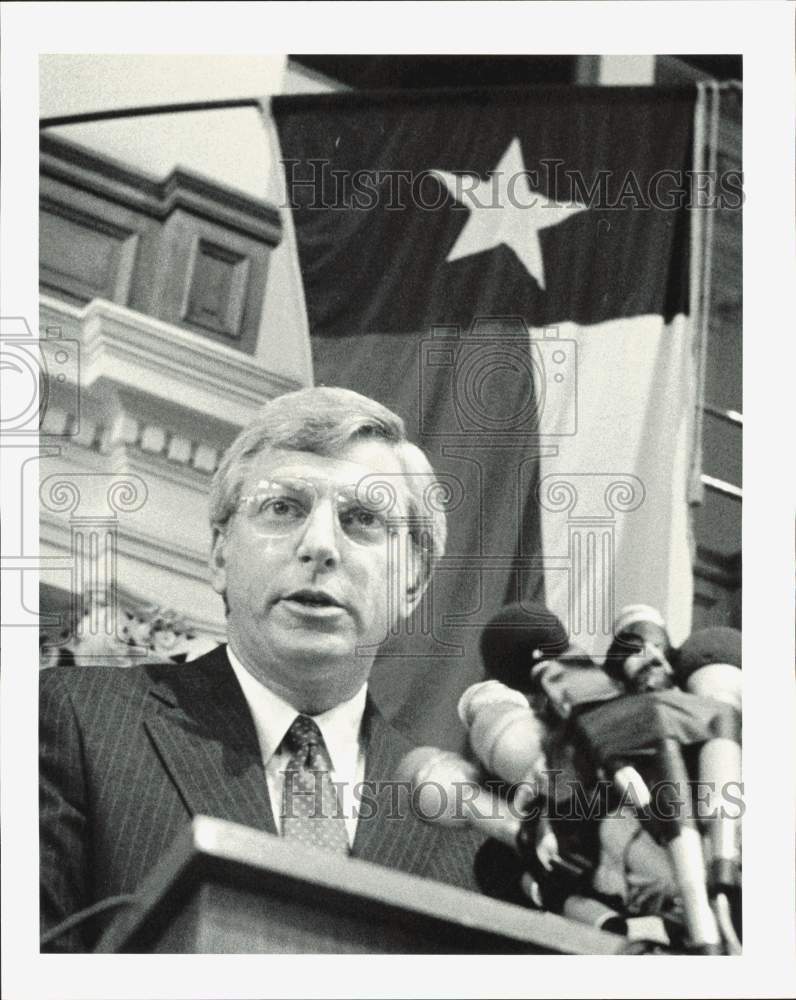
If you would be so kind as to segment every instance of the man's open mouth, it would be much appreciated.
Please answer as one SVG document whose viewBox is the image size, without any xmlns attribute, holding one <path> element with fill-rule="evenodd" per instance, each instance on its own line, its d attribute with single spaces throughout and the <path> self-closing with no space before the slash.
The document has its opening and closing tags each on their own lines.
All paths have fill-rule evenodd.
<svg viewBox="0 0 796 1000">
<path fill-rule="evenodd" d="M 307 589 L 302 589 L 286 596 L 283 600 L 295 602 L 307 607 L 321 608 L 326 607 L 343 607 L 342 604 L 326 592 Z"/>
</svg>

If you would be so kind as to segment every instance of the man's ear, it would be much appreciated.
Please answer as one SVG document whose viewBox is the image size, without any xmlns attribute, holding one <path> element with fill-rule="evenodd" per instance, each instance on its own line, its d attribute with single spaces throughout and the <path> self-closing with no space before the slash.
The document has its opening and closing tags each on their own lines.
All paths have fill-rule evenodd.
<svg viewBox="0 0 796 1000">
<path fill-rule="evenodd" d="M 403 588 L 400 595 L 399 608 L 399 617 L 404 620 L 412 614 L 422 598 L 429 584 L 429 578 L 424 557 L 415 547 L 410 546 L 411 560 L 403 579 Z"/>
<path fill-rule="evenodd" d="M 406 619 L 413 613 L 423 596 L 428 586 L 428 578 L 421 581 L 415 581 L 406 588 L 405 596 L 402 602 L 399 612 L 401 618 Z"/>
<path fill-rule="evenodd" d="M 227 536 L 216 526 L 213 530 L 213 536 L 209 563 L 211 572 L 211 584 L 216 593 L 224 596 L 226 589 L 226 557 L 225 550 Z"/>
</svg>

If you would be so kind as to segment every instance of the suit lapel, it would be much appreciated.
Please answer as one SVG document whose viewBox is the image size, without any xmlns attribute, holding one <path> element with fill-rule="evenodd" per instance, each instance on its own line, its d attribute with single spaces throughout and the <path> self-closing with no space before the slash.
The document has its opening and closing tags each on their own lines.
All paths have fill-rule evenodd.
<svg viewBox="0 0 796 1000">
<path fill-rule="evenodd" d="M 408 788 L 397 781 L 398 764 L 404 754 L 413 748 L 413 744 L 389 725 L 369 697 L 363 722 L 366 741 L 365 784 L 356 835 L 352 851 L 354 856 L 409 872 L 419 874 L 425 866 L 439 832 L 418 818 L 412 810 Z"/>
<path fill-rule="evenodd" d="M 177 667 L 153 668 L 153 683 L 150 689 L 144 724 L 163 763 L 190 813 L 216 816 L 276 834 L 259 744 L 250 711 L 227 657 L 224 645 L 195 661 Z M 366 750 L 365 787 L 352 855 L 412 873 L 422 874 L 440 833 L 413 813 L 407 786 L 401 786 L 396 777 L 399 761 L 414 745 L 386 722 L 369 697 L 362 725 Z"/>
<path fill-rule="evenodd" d="M 191 814 L 206 814 L 276 833 L 257 735 L 247 703 L 227 658 L 225 646 L 221 646 L 195 661 L 155 674 L 155 681 L 150 690 L 144 724 L 169 774 Z"/>
</svg>

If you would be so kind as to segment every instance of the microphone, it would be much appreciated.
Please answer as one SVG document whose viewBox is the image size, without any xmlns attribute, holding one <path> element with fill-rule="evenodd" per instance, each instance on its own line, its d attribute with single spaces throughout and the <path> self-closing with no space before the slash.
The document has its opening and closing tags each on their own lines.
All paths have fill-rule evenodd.
<svg viewBox="0 0 796 1000">
<path fill-rule="evenodd" d="M 598 899 L 573 894 L 566 899 L 563 905 L 563 914 L 570 918 L 608 932 L 627 936 L 628 930 L 627 919 Z"/>
<path fill-rule="evenodd" d="M 533 791 L 530 796 L 535 799 L 545 765 L 544 742 L 545 728 L 530 708 L 524 695 L 495 680 L 474 684 L 463 693 L 458 705 L 459 717 L 467 728 L 472 749 L 487 771 L 514 785 L 530 784 Z"/>
<path fill-rule="evenodd" d="M 557 837 L 543 818 L 531 824 L 523 821 L 506 801 L 495 795 L 478 782 L 479 769 L 457 754 L 432 747 L 419 747 L 406 754 L 400 763 L 397 772 L 400 780 L 409 782 L 412 788 L 412 807 L 424 821 L 450 827 L 462 827 L 477 831 L 512 849 L 512 857 L 518 857 L 538 891 L 527 896 L 535 905 L 560 910 L 566 898 L 576 890 L 582 892 L 590 872 L 580 863 L 581 859 L 559 854 Z M 507 883 L 522 874 L 493 853 L 484 857 L 477 873 L 479 884 L 487 891 L 495 889 L 493 874 L 487 870 L 492 862 L 506 868 L 500 879 L 499 894 L 504 896 L 509 887 Z M 511 712 L 511 704 L 503 704 Z"/>
<path fill-rule="evenodd" d="M 567 721 L 575 714 L 592 705 L 615 699 L 625 693 L 623 688 L 596 666 L 588 655 L 579 653 L 566 653 L 558 659 L 541 661 L 533 668 L 532 679 L 546 696 L 547 702 L 559 720 Z"/>
<path fill-rule="evenodd" d="M 540 602 L 532 602 L 527 608 L 515 602 L 502 608 L 482 631 L 480 643 L 481 653 L 486 671 L 489 676 L 515 689 L 526 692 L 532 690 L 531 670 L 540 661 L 561 655 L 569 648 L 569 637 L 561 621 Z"/>
<path fill-rule="evenodd" d="M 523 708 L 529 708 L 527 697 L 519 691 L 496 680 L 487 680 L 473 684 L 467 688 L 460 698 L 457 707 L 457 712 L 462 723 L 469 729 L 478 710 L 485 705 L 503 703 L 516 705 Z"/>
<path fill-rule="evenodd" d="M 543 693 L 558 719 L 569 719 L 574 709 L 586 704 L 609 699 L 623 693 L 623 689 L 605 676 L 586 653 L 571 646 L 566 630 L 559 619 L 541 603 L 533 602 L 528 609 L 516 603 L 504 607 L 483 630 L 481 637 L 481 652 L 487 674 L 508 686 L 527 693 L 534 691 Z"/>
<path fill-rule="evenodd" d="M 721 718 L 721 725 L 714 726 L 715 736 L 704 743 L 699 752 L 698 772 L 701 786 L 707 790 L 706 798 L 699 797 L 697 814 L 707 829 L 711 855 L 709 881 L 712 892 L 737 892 L 741 884 L 740 832 L 740 813 L 727 810 L 724 793 L 730 785 L 741 788 L 741 715 L 742 663 L 741 634 L 738 630 L 726 627 L 712 627 L 693 633 L 679 650 L 676 660 L 677 682 L 695 695 L 712 698 L 730 706 L 734 710 Z"/>
<path fill-rule="evenodd" d="M 608 761 L 630 757 L 648 757 L 654 783 L 655 801 L 654 819 L 665 843 L 681 894 L 689 935 L 696 949 L 711 953 L 720 948 L 720 937 L 708 894 L 708 879 L 699 832 L 689 811 L 691 787 L 681 750 L 682 746 L 698 746 L 714 770 L 709 773 L 713 779 L 725 765 L 717 766 L 711 754 L 715 754 L 715 735 L 730 733 L 734 711 L 714 700 L 683 693 L 675 689 L 645 694 L 629 695 L 580 716 L 577 721 L 578 734 L 599 760 Z M 714 861 L 711 871 L 713 894 L 727 883 L 727 864 L 720 865 Z M 713 843 L 726 843 L 726 829 L 712 835 Z M 721 777 L 727 781 L 726 770 Z"/>
<path fill-rule="evenodd" d="M 675 660 L 675 671 L 678 685 L 693 694 L 715 698 L 733 706 L 740 713 L 742 709 L 741 697 L 742 691 L 742 648 L 740 631 L 727 627 L 714 627 L 700 630 L 692 634 L 677 652 Z"/>
<path fill-rule="evenodd" d="M 671 737 L 665 737 L 657 743 L 653 766 L 657 773 L 661 795 L 666 808 L 666 818 L 659 817 L 659 828 L 664 838 L 680 892 L 685 920 L 692 946 L 699 954 L 720 954 L 722 937 L 707 893 L 705 865 L 700 837 L 693 819 L 683 807 L 689 794 L 690 785 L 679 742 Z"/>
<path fill-rule="evenodd" d="M 524 695 L 494 680 L 471 685 L 461 697 L 458 706 L 459 717 L 467 729 L 472 749 L 487 771 L 516 786 L 516 800 L 518 807 L 527 807 L 540 796 L 549 792 L 548 762 L 545 750 L 547 730 L 544 724 L 530 708 Z M 625 801 L 632 801 L 644 814 L 650 803 L 649 790 L 637 770 L 626 760 L 609 760 L 605 765 Z M 598 684 L 590 686 L 586 696 L 581 682 L 579 694 L 587 705 L 617 697 L 619 691 L 612 686 L 606 692 L 604 675 L 596 670 L 585 670 L 589 677 L 603 678 Z"/>
<path fill-rule="evenodd" d="M 408 782 L 412 787 L 412 805 L 421 819 L 447 827 L 469 828 L 493 838 L 517 850 L 520 820 L 511 813 L 507 803 L 479 783 L 479 768 L 456 753 L 429 746 L 415 748 L 406 754 L 398 765 L 397 774 L 400 781 Z"/>
<path fill-rule="evenodd" d="M 603 665 L 604 672 L 628 692 L 634 694 L 641 694 L 673 688 L 673 673 L 670 661 L 672 650 L 665 622 L 660 612 L 650 605 L 636 604 L 626 606 L 618 613 L 613 626 L 614 637 L 607 651 Z"/>
</svg>

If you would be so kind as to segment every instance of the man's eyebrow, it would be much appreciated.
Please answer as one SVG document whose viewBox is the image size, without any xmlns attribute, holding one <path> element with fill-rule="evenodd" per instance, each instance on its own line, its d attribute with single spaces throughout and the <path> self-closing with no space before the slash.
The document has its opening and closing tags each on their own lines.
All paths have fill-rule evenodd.
<svg viewBox="0 0 796 1000">
<path fill-rule="evenodd" d="M 357 479 L 340 479 L 287 472 L 276 471 L 260 477 L 253 485 L 254 490 L 260 486 L 283 482 L 300 484 L 306 483 L 314 487 L 334 488 L 339 491 L 349 492 L 353 496 L 359 493 L 364 476 Z"/>
</svg>

